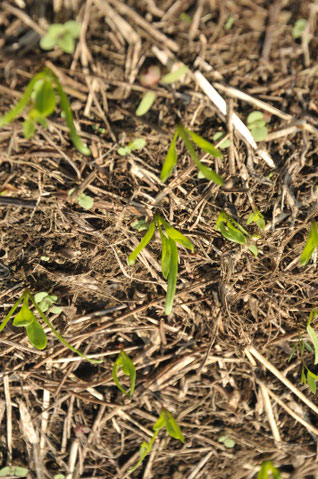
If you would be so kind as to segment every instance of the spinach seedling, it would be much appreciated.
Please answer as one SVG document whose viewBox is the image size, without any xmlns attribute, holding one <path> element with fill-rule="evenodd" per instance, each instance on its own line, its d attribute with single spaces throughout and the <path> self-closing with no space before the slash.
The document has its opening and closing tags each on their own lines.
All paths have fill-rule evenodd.
<svg viewBox="0 0 318 479">
<path fill-rule="evenodd" d="M 248 232 L 236 221 L 228 215 L 223 211 L 219 215 L 216 222 L 215 230 L 220 231 L 223 236 L 230 241 L 235 242 L 241 244 L 245 244 L 250 251 L 256 256 L 258 255 L 258 250 L 256 245 L 250 241 L 250 236 Z"/>
<path fill-rule="evenodd" d="M 288 362 L 291 360 L 296 350 L 299 352 L 300 358 L 302 364 L 301 379 L 301 384 L 307 384 L 314 395 L 316 392 L 316 380 L 318 380 L 318 376 L 311 371 L 308 367 L 305 362 L 304 355 L 305 349 L 315 355 L 314 360 L 314 365 L 318 364 L 318 337 L 315 331 L 311 325 L 312 320 L 318 317 L 318 308 L 311 310 L 307 323 L 306 329 L 314 347 L 314 351 L 311 345 L 303 339 L 302 335 L 299 332 L 298 343 L 292 347 L 292 351 L 289 357 Z"/>
<path fill-rule="evenodd" d="M 308 23 L 307 20 L 302 18 L 296 21 L 292 29 L 292 36 L 294 39 L 298 39 L 301 38 L 306 28 Z"/>
<path fill-rule="evenodd" d="M 132 396 L 135 388 L 136 370 L 132 360 L 130 358 L 123 349 L 119 354 L 117 359 L 113 367 L 112 372 L 112 376 L 115 383 L 122 393 L 126 395 L 128 392 L 121 386 L 119 382 L 117 372 L 120 367 L 125 375 L 129 376 L 130 380 L 130 387 L 129 392 L 130 396 Z"/>
<path fill-rule="evenodd" d="M 180 123 L 177 127 L 163 165 L 160 176 L 162 182 L 164 182 L 170 177 L 177 162 L 176 142 L 179 136 L 182 139 L 193 161 L 202 175 L 207 179 L 219 185 L 225 184 L 223 178 L 214 171 L 205 165 L 200 161 L 192 143 L 191 140 L 201 149 L 215 157 L 223 158 L 222 153 L 209 142 L 195 133 L 187 129 Z"/>
<path fill-rule="evenodd" d="M 75 353 L 92 363 L 101 363 L 103 360 L 94 360 L 89 358 L 69 344 L 55 329 L 44 313 L 40 306 L 36 301 L 34 296 L 27 290 L 25 290 L 21 297 L 16 302 L 0 325 L 0 333 L 14 314 L 21 302 L 23 305 L 13 320 L 13 326 L 18 327 L 24 327 L 29 340 L 32 345 L 41 350 L 45 348 L 47 344 L 47 337 L 40 323 L 29 306 L 29 300 L 46 325 L 47 325 L 62 344 Z M 50 295 L 41 298 L 40 304 L 46 298 Z"/>
<path fill-rule="evenodd" d="M 188 66 L 182 65 L 181 67 L 161 77 L 161 74 L 159 66 L 153 66 L 149 67 L 147 73 L 141 76 L 141 82 L 143 85 L 148 87 L 155 86 L 160 82 L 162 84 L 171 84 L 177 82 L 188 70 Z M 144 94 L 140 103 L 136 111 L 136 116 L 143 116 L 149 111 L 153 104 L 156 98 L 156 93 L 150 90 Z"/>
<path fill-rule="evenodd" d="M 17 477 L 26 477 L 28 474 L 28 469 L 20 466 L 6 466 L 0 469 L 0 477 L 14 478 Z"/>
<path fill-rule="evenodd" d="M 41 38 L 40 43 L 40 47 L 44 50 L 52 50 L 56 46 L 60 47 L 65 53 L 73 53 L 75 49 L 75 40 L 79 37 L 81 28 L 81 24 L 75 21 L 68 21 L 63 24 L 54 24 L 50 25 L 48 30 L 46 34 Z"/>
<path fill-rule="evenodd" d="M 260 469 L 257 476 L 257 479 L 268 479 L 272 476 L 272 479 L 283 479 L 282 475 L 281 475 L 279 470 L 273 465 L 272 461 L 263 461 Z"/>
<path fill-rule="evenodd" d="M 266 121 L 262 112 L 258 111 L 254 111 L 248 115 L 247 120 L 247 125 L 252 134 L 256 142 L 264 141 L 266 138 L 268 131 L 267 127 L 264 125 L 266 125 Z"/>
<path fill-rule="evenodd" d="M 83 192 L 81 192 L 77 197 L 77 201 L 78 203 L 83 209 L 88 210 L 92 208 L 94 204 L 94 202 L 93 198 Z M 74 193 L 75 189 L 76 188 L 72 188 L 72 189 L 68 191 L 68 196 L 70 196 Z"/>
<path fill-rule="evenodd" d="M 249 216 L 246 222 L 247 225 L 254 223 L 258 226 L 259 229 L 263 230 L 265 227 L 265 220 L 263 214 L 257 209 L 255 209 Z"/>
<path fill-rule="evenodd" d="M 128 264 L 134 265 L 137 257 L 141 251 L 145 248 L 152 238 L 157 227 L 160 234 L 162 249 L 161 265 L 163 277 L 168 281 L 165 308 L 165 314 L 168 315 L 171 313 L 175 294 L 178 269 L 178 251 L 176 243 L 178 243 L 184 246 L 193 252 L 194 250 L 194 246 L 192 242 L 182 234 L 168 224 L 161 216 L 156 214 L 150 224 L 146 233 L 138 245 L 128 258 Z M 164 227 L 166 235 L 162 232 Z"/>
<path fill-rule="evenodd" d="M 132 472 L 137 469 L 144 459 L 152 449 L 154 442 L 158 434 L 161 429 L 165 428 L 170 436 L 181 441 L 184 444 L 185 439 L 179 426 L 173 416 L 166 408 L 162 408 L 160 416 L 157 422 L 153 425 L 153 429 L 154 433 L 148 444 L 145 440 L 141 445 L 139 453 L 140 454 L 140 458 L 135 466 L 128 471 Z"/>
<path fill-rule="evenodd" d="M 218 131 L 220 132 L 216 132 L 213 136 L 213 141 L 217 143 L 219 141 L 226 137 L 226 133 L 223 131 Z M 229 139 L 227 138 L 219 144 L 218 148 L 220 149 L 224 149 L 229 147 L 230 145 L 231 144 Z"/>
<path fill-rule="evenodd" d="M 49 293 L 45 292 L 39 292 L 34 295 L 34 298 L 36 302 L 39 306 L 42 312 L 44 313 L 50 309 L 50 312 L 54 314 L 59 314 L 62 312 L 63 308 L 59 306 L 54 305 L 58 298 L 54 295 L 49 295 Z"/>
<path fill-rule="evenodd" d="M 60 102 L 60 106 L 67 125 L 69 129 L 70 138 L 76 148 L 84 155 L 91 155 L 90 150 L 82 142 L 77 132 L 74 124 L 73 115 L 69 101 L 64 91 L 60 82 L 57 77 L 49 68 L 45 68 L 44 70 L 36 74 L 31 80 L 27 86 L 23 95 L 15 107 L 2 117 L 0 117 L 0 128 L 11 122 L 30 104 L 31 107 L 28 113 L 27 119 L 23 122 L 23 135 L 28 139 L 34 135 L 36 123 L 40 124 L 46 128 L 48 126 L 46 118 L 53 113 L 56 107 L 56 99 L 59 98 Z"/>
<path fill-rule="evenodd" d="M 306 244 L 300 258 L 300 262 L 302 266 L 305 266 L 308 262 L 312 255 L 313 255 L 315 248 L 318 248 L 318 226 L 317 222 L 313 221 L 312 220 L 311 226 Z"/>
<path fill-rule="evenodd" d="M 131 142 L 126 146 L 124 147 L 120 147 L 117 151 L 121 156 L 125 156 L 129 155 L 132 151 L 139 150 L 140 150 L 145 147 L 146 141 L 142 138 L 137 138 L 137 139 Z"/>
</svg>

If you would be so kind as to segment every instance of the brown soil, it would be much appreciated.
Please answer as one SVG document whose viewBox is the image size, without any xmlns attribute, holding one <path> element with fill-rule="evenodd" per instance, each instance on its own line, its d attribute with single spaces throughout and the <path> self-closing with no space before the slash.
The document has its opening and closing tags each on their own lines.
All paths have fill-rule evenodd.
<svg viewBox="0 0 318 479">
<path fill-rule="evenodd" d="M 14 106 L 31 77 L 45 65 L 55 70 L 69 97 L 81 137 L 92 150 L 92 157 L 83 157 L 71 144 L 64 121 L 57 112 L 50 117 L 48 131 L 41 126 L 30 140 L 22 136 L 22 116 L 0 130 L 0 191 L 9 201 L 0 196 L 1 240 L 0 247 L 1 321 L 26 288 L 33 292 L 46 291 L 57 296 L 64 310 L 59 316 L 49 315 L 56 329 L 75 347 L 104 361 L 99 365 L 91 365 L 69 351 L 49 332 L 45 351 L 34 350 L 21 330 L 8 325 L 0 335 L 0 360 L 3 383 L 0 406 L 0 464 L 27 466 L 30 478 L 52 478 L 60 472 L 69 478 L 256 479 L 262 460 L 271 460 L 285 479 L 317 478 L 317 415 L 259 360 L 250 351 L 257 351 L 317 407 L 317 398 L 301 381 L 301 359 L 296 353 L 289 364 L 288 358 L 300 332 L 306 338 L 307 315 L 318 304 L 316 253 L 304 268 L 299 261 L 312 220 L 317 218 L 317 127 L 317 14 L 317 2 L 274 0 L 139 1 L 65 0 L 59 1 L 19 0 L 0 3 L 1 116 Z M 164 316 L 165 286 L 160 267 L 160 238 L 153 240 L 132 268 L 126 259 L 143 235 L 131 226 L 137 220 L 150 220 L 155 210 L 195 243 L 194 254 L 181 247 L 177 289 L 172 315 Z M 160 170 L 178 120 L 209 141 L 221 129 L 230 133 L 231 148 L 226 150 L 222 161 L 204 157 L 229 182 L 226 189 L 199 178 L 184 147 L 178 143 L 178 166 L 164 186 L 159 180 Z M 271 168 L 209 100 L 192 74 L 199 69 L 246 125 L 247 114 L 258 109 L 257 99 L 280 111 L 266 113 L 269 136 L 259 147 L 267 152 L 276 165 Z M 191 73 L 173 86 L 158 86 L 156 103 L 143 118 L 134 115 L 144 90 L 139 77 L 151 65 L 159 65 L 163 73 L 167 71 L 160 52 L 187 64 Z M 246 228 L 257 235 L 258 258 L 240 244 L 228 242 L 215 228 L 216 217 L 223 209 L 243 225 L 255 206 L 264 214 L 267 226 L 261 234 L 255 225 Z M 49 24 L 77 18 L 81 22 L 83 34 L 73 55 L 39 49 L 39 36 Z M 140 443 L 149 439 L 162 405 L 172 412 L 185 435 L 185 445 L 161 431 L 150 455 L 133 474 L 126 471 L 137 462 Z M 137 368 L 136 393 L 129 400 L 114 385 L 110 371 L 122 344 Z M 74 187 L 95 199 L 93 208 L 85 210 L 67 193 Z M 146 147 L 127 156 L 120 156 L 116 150 L 136 138 L 145 138 Z M 300 17 L 309 20 L 303 40 L 292 38 L 292 27 Z M 230 86 L 251 96 L 250 102 L 228 95 Z M 315 373 L 314 353 L 305 352 L 306 365 Z M 228 448 L 219 440 L 223 435 L 235 441 L 234 448 Z M 36 201 L 23 207 L 13 200 Z M 235 21 L 229 29 L 224 28 L 231 16 Z M 120 378 L 128 386 L 127 377 Z"/>
</svg>

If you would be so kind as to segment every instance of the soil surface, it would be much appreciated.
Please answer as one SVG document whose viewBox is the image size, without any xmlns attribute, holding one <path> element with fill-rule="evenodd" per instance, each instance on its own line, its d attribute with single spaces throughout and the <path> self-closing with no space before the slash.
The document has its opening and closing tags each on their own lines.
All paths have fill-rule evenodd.
<svg viewBox="0 0 318 479">
<path fill-rule="evenodd" d="M 318 304 L 317 249 L 304 267 L 299 261 L 313 220 L 318 219 L 318 131 L 317 2 L 277 0 L 161 0 L 53 0 L 17 0 L 0 3 L 0 116 L 6 113 L 17 103 L 30 79 L 46 66 L 57 75 L 70 101 L 78 133 L 93 153 L 86 157 L 74 148 L 59 107 L 48 119 L 48 128 L 38 125 L 32 138 L 24 138 L 22 126 L 28 110 L 0 129 L 0 241 L 1 321 L 27 288 L 32 294 L 43 291 L 56 296 L 63 312 L 47 314 L 55 329 L 73 346 L 91 358 L 104 360 L 99 364 L 91 364 L 66 348 L 47 327 L 47 347 L 39 351 L 30 344 L 23 328 L 15 328 L 10 321 L 0 335 L 1 394 L 0 401 L 0 465 L 26 466 L 30 478 L 52 478 L 59 473 L 68 478 L 256 479 L 263 460 L 271 461 L 284 479 L 317 478 L 318 400 L 307 384 L 301 384 L 301 369 L 318 372 L 313 351 L 299 349 L 300 338 L 311 344 L 306 328 L 309 314 Z M 161 272 L 161 246 L 159 232 L 131 267 L 126 260 L 145 233 L 136 229 L 136 221 L 150 222 L 156 212 L 193 242 L 194 253 L 180 246 L 177 286 L 172 314 L 165 316 L 166 283 Z M 160 182 L 160 171 L 178 122 L 211 142 L 215 133 L 222 130 L 231 141 L 221 160 L 196 149 L 201 160 L 221 175 L 225 182 L 222 187 L 201 177 L 181 139 L 177 141 L 178 162 L 166 184 Z M 50 25 L 76 19 L 83 25 L 73 54 L 64 53 L 59 47 L 45 52 L 38 43 Z M 151 86 L 157 97 L 148 114 L 139 117 L 134 113 L 148 88 L 141 79 L 151 65 L 160 67 L 162 76 L 182 63 L 188 66 L 188 73 L 176 82 Z M 149 455 L 136 471 L 128 471 L 138 461 L 141 442 L 149 441 L 163 405 L 173 414 L 185 437 L 184 445 L 161 430 Z M 137 368 L 136 389 L 133 397 L 124 396 L 114 383 L 111 370 L 122 346 Z M 248 243 L 258 245 L 257 257 L 245 245 L 227 240 L 214 226 L 222 210 L 248 231 Z M 268 131 L 265 140 L 254 145 L 236 129 L 235 113 L 246 126 L 249 113 L 262 111 Z M 213 103 L 200 82 L 202 74 L 226 102 L 228 115 Z M 147 141 L 144 147 L 124 156 L 117 151 L 139 137 Z M 245 222 L 256 208 L 264 215 L 265 229 Z M 296 39 L 294 25 L 298 19 L 307 19 L 304 32 Z M 83 193 L 93 199 L 93 205 L 87 210 L 77 200 Z M 128 389 L 129 377 L 121 374 L 118 379 Z"/>
</svg>

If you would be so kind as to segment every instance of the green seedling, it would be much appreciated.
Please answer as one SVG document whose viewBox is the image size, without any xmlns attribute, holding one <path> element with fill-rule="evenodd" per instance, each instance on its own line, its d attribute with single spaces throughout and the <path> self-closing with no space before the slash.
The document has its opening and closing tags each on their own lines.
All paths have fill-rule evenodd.
<svg viewBox="0 0 318 479">
<path fill-rule="evenodd" d="M 63 345 L 78 355 L 92 363 L 101 363 L 103 360 L 94 360 L 89 358 L 69 344 L 55 329 L 42 310 L 40 306 L 36 301 L 34 297 L 27 289 L 16 302 L 0 325 L 0 333 L 14 314 L 20 303 L 22 303 L 22 307 L 13 319 L 13 326 L 18 327 L 23 327 L 26 329 L 26 333 L 31 344 L 38 349 L 41 350 L 45 348 L 47 344 L 47 336 L 35 315 L 29 306 L 29 300 L 41 318 Z M 43 296 L 44 291 L 38 298 L 40 300 L 40 304 L 50 295 Z"/>
<path fill-rule="evenodd" d="M 75 21 L 69 21 L 63 24 L 54 24 L 50 25 L 47 33 L 41 38 L 40 43 L 40 47 L 44 50 L 51 50 L 55 48 L 55 46 L 59 47 L 66 53 L 73 53 L 75 49 L 75 40 L 79 37 L 81 28 L 81 24 Z"/>
<path fill-rule="evenodd" d="M 34 295 L 34 298 L 36 302 L 40 308 L 43 313 L 44 313 L 49 310 L 50 310 L 51 313 L 55 314 L 59 314 L 62 312 L 63 308 L 59 306 L 55 306 L 54 303 L 58 300 L 57 296 L 53 295 L 49 295 L 49 293 L 45 292 L 39 292 Z"/>
<path fill-rule="evenodd" d="M 276 479 L 283 479 L 282 475 L 281 475 L 279 470 L 275 467 L 271 461 L 263 461 L 261 465 L 260 471 L 258 472 L 257 479 L 271 479 L 269 478 Z"/>
<path fill-rule="evenodd" d="M 62 113 L 68 127 L 71 140 L 76 148 L 84 155 L 91 155 L 90 150 L 82 142 L 76 130 L 74 123 L 73 116 L 69 101 L 64 91 L 60 82 L 57 77 L 49 68 L 45 68 L 44 70 L 34 76 L 28 84 L 22 97 L 13 109 L 0 118 L 0 128 L 11 122 L 22 113 L 22 112 L 29 104 L 30 106 L 27 118 L 23 124 L 23 135 L 28 139 L 34 135 L 36 124 L 39 124 L 46 128 L 48 127 L 46 118 L 55 111 L 57 98 L 59 98 Z"/>
<path fill-rule="evenodd" d="M 78 203 L 83 209 L 88 210 L 92 208 L 94 204 L 94 202 L 93 198 L 83 192 L 82 192 L 78 195 L 77 199 Z M 72 188 L 72 189 L 68 191 L 68 196 L 71 196 L 75 190 L 75 188 Z"/>
<path fill-rule="evenodd" d="M 312 220 L 311 226 L 306 244 L 300 258 L 300 262 L 302 266 L 305 266 L 308 262 L 312 255 L 313 255 L 315 248 L 318 248 L 318 226 L 317 222 L 313 221 Z"/>
<path fill-rule="evenodd" d="M 119 354 L 118 358 L 114 364 L 112 371 L 112 376 L 115 383 L 122 393 L 126 395 L 128 392 L 121 386 L 119 382 L 117 372 L 118 374 L 118 369 L 122 369 L 124 374 L 130 377 L 130 387 L 129 392 L 130 396 L 132 396 L 135 388 L 136 372 L 135 366 L 129 356 L 128 356 L 123 349 Z"/>
<path fill-rule="evenodd" d="M 136 220 L 131 224 L 132 228 L 133 228 L 140 232 L 148 229 L 148 227 L 147 223 L 143 220 Z"/>
<path fill-rule="evenodd" d="M 247 120 L 247 125 L 252 134 L 256 142 L 264 141 L 266 138 L 268 131 L 267 127 L 264 125 L 266 125 L 266 121 L 262 112 L 258 111 L 254 111 L 248 115 Z"/>
<path fill-rule="evenodd" d="M 294 39 L 298 39 L 301 38 L 307 26 L 307 20 L 302 18 L 296 21 L 292 29 L 292 36 Z"/>
<path fill-rule="evenodd" d="M 223 131 L 219 131 L 213 135 L 213 141 L 216 143 L 226 137 L 226 133 Z M 231 144 L 229 139 L 228 138 L 219 144 L 218 148 L 220 149 L 224 149 L 229 147 L 230 145 Z"/>
<path fill-rule="evenodd" d="M 161 266 L 163 277 L 168 281 L 165 308 L 165 314 L 168 315 L 171 313 L 175 294 L 178 269 L 178 251 L 176 243 L 178 243 L 184 246 L 193 252 L 194 250 L 194 246 L 192 242 L 182 234 L 172 227 L 159 215 L 155 215 L 149 226 L 148 230 L 138 245 L 128 258 L 128 264 L 134 265 L 137 257 L 150 241 L 155 233 L 156 227 L 158 228 L 160 235 L 162 250 Z M 162 232 L 164 227 L 166 235 Z"/>
<path fill-rule="evenodd" d="M 263 214 L 257 209 L 250 214 L 246 222 L 247 225 L 254 223 L 258 226 L 259 229 L 263 230 L 265 227 L 265 222 Z"/>
<path fill-rule="evenodd" d="M 176 142 L 179 136 L 182 139 L 193 161 L 202 175 L 207 179 L 219 185 L 225 184 L 223 178 L 214 171 L 202 163 L 199 159 L 192 142 L 193 141 L 199 148 L 215 157 L 223 158 L 222 153 L 209 142 L 195 133 L 187 129 L 181 124 L 179 124 L 174 135 L 164 162 L 160 176 L 162 182 L 164 182 L 170 177 L 177 162 Z"/>
<path fill-rule="evenodd" d="M 236 221 L 228 215 L 223 211 L 219 215 L 216 222 L 215 229 L 216 231 L 220 231 L 223 236 L 230 241 L 235 242 L 241 244 L 245 244 L 250 251 L 256 256 L 258 255 L 258 250 L 256 245 L 251 242 L 249 233 Z"/>
<path fill-rule="evenodd" d="M 140 454 L 140 458 L 135 466 L 128 471 L 132 472 L 139 467 L 139 466 L 151 450 L 158 434 L 161 429 L 165 428 L 170 436 L 181 441 L 184 445 L 185 440 L 181 430 L 173 416 L 166 408 L 162 408 L 160 416 L 157 422 L 153 425 L 153 429 L 154 433 L 149 443 L 145 441 L 141 445 L 139 453 Z"/>
<path fill-rule="evenodd" d="M 235 21 L 235 17 L 234 16 L 230 16 L 227 20 L 224 26 L 224 29 L 228 31 L 229 30 L 231 29 Z"/>
<path fill-rule="evenodd" d="M 121 147 L 117 150 L 118 152 L 121 156 L 125 156 L 129 155 L 132 151 L 139 150 L 143 149 L 146 143 L 146 141 L 142 138 L 137 138 L 137 139 L 131 142 L 126 146 L 125 147 Z"/>
<path fill-rule="evenodd" d="M 219 437 L 218 442 L 219 442 L 223 443 L 225 447 L 229 448 L 233 448 L 235 445 L 235 441 L 227 436 L 226 435 Z"/>
<path fill-rule="evenodd" d="M 314 347 L 314 350 L 311 345 L 303 339 L 302 335 L 299 332 L 298 339 L 298 343 L 292 347 L 292 351 L 288 360 L 289 361 L 291 360 L 296 350 L 299 352 L 300 358 L 302 366 L 301 377 L 301 384 L 307 384 L 314 395 L 316 392 L 316 380 L 318 380 L 318 376 L 313 373 L 308 367 L 305 362 L 304 356 L 305 350 L 309 351 L 310 353 L 314 353 L 314 365 L 318 364 L 318 337 L 315 331 L 311 325 L 312 320 L 318 317 L 318 308 L 311 310 L 307 323 L 306 328 L 308 336 L 309 336 Z"/>
<path fill-rule="evenodd" d="M 29 471 L 26 468 L 18 466 L 6 466 L 0 469 L 0 477 L 8 477 L 6 478 L 13 477 L 11 478 L 20 477 L 25 477 L 27 476 Z"/>
<path fill-rule="evenodd" d="M 150 66 L 146 74 L 142 75 L 140 79 L 142 84 L 147 87 L 151 87 L 156 86 L 160 83 L 165 85 L 174 83 L 181 79 L 185 75 L 188 70 L 188 66 L 182 65 L 181 67 L 177 68 L 169 73 L 161 77 L 161 72 L 159 66 Z M 156 92 L 149 90 L 144 94 L 140 103 L 136 111 L 136 116 L 143 116 L 149 111 L 153 104 L 156 98 Z"/>
</svg>

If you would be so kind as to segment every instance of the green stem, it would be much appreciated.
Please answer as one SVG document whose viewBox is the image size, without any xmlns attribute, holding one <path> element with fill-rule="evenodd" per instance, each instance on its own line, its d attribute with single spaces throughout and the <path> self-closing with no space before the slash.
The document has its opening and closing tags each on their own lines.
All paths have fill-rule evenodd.
<svg viewBox="0 0 318 479">
<path fill-rule="evenodd" d="M 14 313 L 20 303 L 24 298 L 25 296 L 25 291 L 20 298 L 19 298 L 6 316 L 3 322 L 1 323 L 0 328 L 0 332 L 2 331 L 10 319 L 11 317 Z"/>
</svg>

